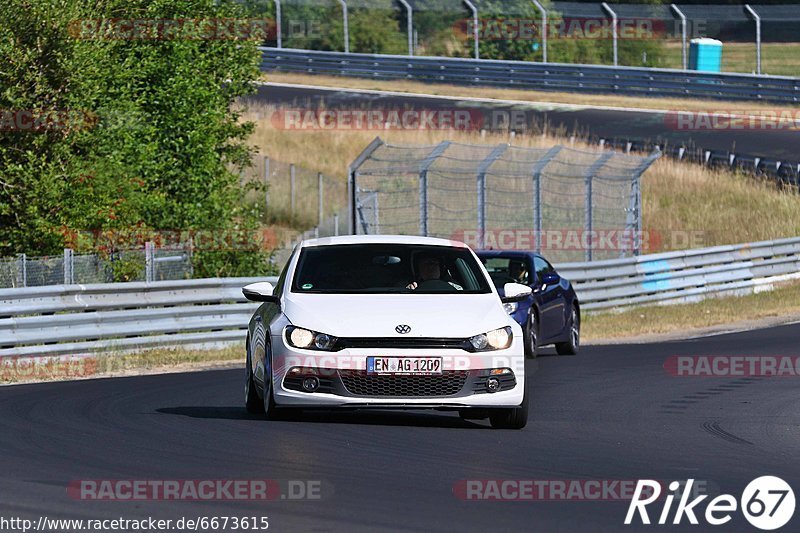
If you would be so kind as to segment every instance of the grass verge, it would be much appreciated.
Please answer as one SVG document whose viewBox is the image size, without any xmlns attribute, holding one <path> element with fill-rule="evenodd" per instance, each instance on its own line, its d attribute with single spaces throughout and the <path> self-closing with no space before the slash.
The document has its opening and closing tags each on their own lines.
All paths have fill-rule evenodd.
<svg viewBox="0 0 800 533">
<path fill-rule="evenodd" d="M 199 368 L 211 368 L 226 364 L 244 361 L 244 344 L 218 349 L 203 350 L 180 348 L 163 348 L 127 353 L 108 353 L 85 357 L 46 357 L 38 358 L 8 357 L 0 359 L 0 384 L 55 381 L 99 377 L 114 377 L 144 374 L 153 374 L 195 370 Z"/>
<path fill-rule="evenodd" d="M 637 336 L 689 332 L 697 329 L 763 319 L 790 316 L 800 314 L 800 282 L 783 283 L 770 291 L 742 296 L 712 297 L 696 303 L 685 304 L 642 306 L 618 312 L 587 313 L 582 319 L 582 338 L 587 341 L 613 339 L 619 340 Z"/>
</svg>

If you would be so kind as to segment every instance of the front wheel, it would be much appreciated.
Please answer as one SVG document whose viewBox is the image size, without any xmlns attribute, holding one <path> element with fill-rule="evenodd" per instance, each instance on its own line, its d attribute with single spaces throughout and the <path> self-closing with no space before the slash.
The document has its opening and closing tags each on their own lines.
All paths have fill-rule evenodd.
<svg viewBox="0 0 800 533">
<path fill-rule="evenodd" d="M 531 359 L 537 357 L 537 347 L 538 337 L 537 333 L 538 325 L 536 319 L 536 315 L 532 307 L 528 315 L 528 319 L 523 331 L 524 348 L 525 352 L 525 357 Z"/>
<path fill-rule="evenodd" d="M 253 378 L 250 356 L 250 352 L 249 341 L 248 343 L 246 353 L 247 360 L 246 361 L 245 392 L 245 402 L 246 410 L 250 413 L 259 414 L 264 412 L 264 405 L 260 397 L 259 398 Z"/>
<path fill-rule="evenodd" d="M 556 344 L 556 350 L 559 355 L 576 355 L 578 352 L 580 344 L 580 318 L 576 307 L 573 305 L 571 312 L 569 324 L 569 337 L 568 341 Z"/>
<path fill-rule="evenodd" d="M 525 389 L 522 402 L 519 407 L 512 408 L 498 409 L 493 410 L 489 417 L 491 426 L 496 429 L 521 429 L 526 426 L 528 417 L 528 404 L 527 385 Z"/>
</svg>

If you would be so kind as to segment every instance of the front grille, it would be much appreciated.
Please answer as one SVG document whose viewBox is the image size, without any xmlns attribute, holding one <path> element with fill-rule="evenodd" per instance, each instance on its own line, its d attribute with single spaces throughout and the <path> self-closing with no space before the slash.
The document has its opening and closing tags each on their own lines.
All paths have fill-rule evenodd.
<svg viewBox="0 0 800 533">
<path fill-rule="evenodd" d="M 420 376 L 402 375 L 370 375 L 362 371 L 340 372 L 340 377 L 344 386 L 351 395 L 358 396 L 383 397 L 436 397 L 451 396 L 457 394 L 462 390 L 468 376 L 468 371 L 446 371 L 439 375 Z"/>
<path fill-rule="evenodd" d="M 467 339 L 449 338 L 429 338 L 397 337 L 346 337 L 344 338 L 339 338 L 334 346 L 334 350 L 339 350 L 347 348 L 404 348 L 427 349 L 460 349 L 472 351 L 472 348 Z"/>
</svg>

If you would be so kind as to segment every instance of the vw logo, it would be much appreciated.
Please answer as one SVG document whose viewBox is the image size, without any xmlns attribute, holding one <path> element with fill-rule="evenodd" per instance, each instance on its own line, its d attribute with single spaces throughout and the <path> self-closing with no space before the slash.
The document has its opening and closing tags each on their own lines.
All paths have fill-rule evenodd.
<svg viewBox="0 0 800 533">
<path fill-rule="evenodd" d="M 411 331 L 411 327 L 409 325 L 401 324 L 395 327 L 395 331 L 400 334 L 406 334 L 410 332 Z"/>
</svg>

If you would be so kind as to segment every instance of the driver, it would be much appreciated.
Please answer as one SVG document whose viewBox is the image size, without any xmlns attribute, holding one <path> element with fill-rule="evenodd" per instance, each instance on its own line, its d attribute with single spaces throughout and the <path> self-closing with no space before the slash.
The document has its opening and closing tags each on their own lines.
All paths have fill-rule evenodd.
<svg viewBox="0 0 800 533">
<path fill-rule="evenodd" d="M 420 284 L 430 280 L 441 280 L 441 262 L 439 258 L 435 256 L 425 255 L 421 255 L 417 258 L 416 265 L 416 271 L 420 280 L 410 282 L 405 288 L 412 290 L 417 289 Z M 457 290 L 464 290 L 461 286 L 452 282 L 447 282 Z"/>
<path fill-rule="evenodd" d="M 509 262 L 509 275 L 514 281 L 518 283 L 527 284 L 528 273 L 526 267 L 522 261 L 513 261 L 513 260 Z"/>
</svg>

